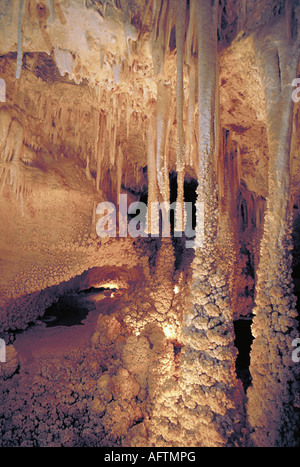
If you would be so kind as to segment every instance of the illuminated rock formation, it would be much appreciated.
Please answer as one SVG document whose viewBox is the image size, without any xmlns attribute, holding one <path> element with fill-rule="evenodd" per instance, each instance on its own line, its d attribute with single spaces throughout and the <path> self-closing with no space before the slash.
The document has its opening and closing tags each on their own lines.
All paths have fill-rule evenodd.
<svg viewBox="0 0 300 467">
<path fill-rule="evenodd" d="M 292 354 L 299 331 L 298 316 L 300 289 L 299 277 L 300 136 L 298 87 L 300 46 L 299 38 L 300 0 L 218 0 L 107 0 L 3 0 L 0 4 L 0 336 L 6 342 L 6 362 L 0 362 L 0 446 L 145 446 L 154 447 L 296 446 L 300 404 L 298 390 L 299 364 Z M 123 210 L 115 209 L 114 237 L 100 236 L 98 226 L 102 201 L 116 207 L 121 199 Z M 142 201 L 148 210 L 139 214 L 145 225 L 139 232 L 134 218 Z M 168 223 L 156 206 L 170 208 Z"/>
<path fill-rule="evenodd" d="M 293 401 L 298 388 L 297 375 L 297 368 L 290 355 L 293 339 L 297 338 L 296 305 L 291 276 L 292 249 L 291 238 L 291 224 L 292 220 L 291 209 L 290 155 L 293 118 L 290 84 L 297 71 L 299 42 L 292 45 L 290 41 L 291 31 L 287 35 L 278 22 L 270 29 L 269 36 L 257 37 L 256 41 L 263 77 L 266 96 L 266 111 L 268 126 L 269 160 L 269 190 L 264 225 L 264 233 L 261 241 L 259 266 L 257 276 L 255 316 L 252 329 L 254 340 L 251 355 L 251 370 L 253 384 L 249 391 L 249 420 L 254 429 L 253 438 L 256 444 L 264 446 L 289 445 L 293 443 L 293 432 L 297 432 L 298 426 L 290 420 L 288 429 L 286 425 L 289 411 L 295 412 L 297 408 L 297 401 Z"/>
</svg>

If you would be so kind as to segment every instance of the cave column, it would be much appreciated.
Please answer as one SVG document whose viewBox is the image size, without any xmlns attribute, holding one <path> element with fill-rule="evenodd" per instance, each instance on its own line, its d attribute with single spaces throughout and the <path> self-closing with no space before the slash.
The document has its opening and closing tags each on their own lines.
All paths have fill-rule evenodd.
<svg viewBox="0 0 300 467">
<path fill-rule="evenodd" d="M 264 230 L 260 248 L 260 259 L 258 271 L 252 332 L 254 339 L 252 346 L 250 369 L 253 384 L 248 391 L 248 416 L 252 431 L 251 435 L 252 443 L 257 446 L 290 446 L 290 439 L 295 439 L 294 433 L 297 428 L 296 409 L 292 406 L 298 391 L 297 384 L 297 364 L 292 361 L 292 340 L 298 337 L 295 306 L 296 300 L 292 292 L 291 263 L 292 259 L 291 252 L 292 246 L 291 235 L 292 227 L 290 153 L 292 129 L 293 107 L 291 83 L 296 75 L 299 52 L 299 45 L 288 40 L 284 27 L 279 22 L 267 37 L 258 34 L 256 44 L 262 79 L 265 90 L 269 153 L 269 192 L 264 223 Z"/>
<path fill-rule="evenodd" d="M 217 3 L 204 0 L 194 1 L 198 39 L 198 78 L 199 138 L 198 152 L 199 160 L 196 239 L 195 244 L 195 257 L 192 265 L 193 271 L 191 289 L 190 304 L 184 315 L 182 338 L 184 345 L 180 367 L 180 381 L 183 404 L 180 419 L 182 427 L 190 444 L 196 446 L 235 446 L 241 443 L 241 430 L 243 425 L 242 392 L 241 383 L 236 379 L 235 368 L 236 350 L 234 346 L 234 337 L 233 318 L 225 276 L 218 263 L 217 234 L 218 216 L 214 162 L 217 139 L 215 126 L 217 90 Z"/>
<path fill-rule="evenodd" d="M 184 175 L 185 163 L 184 159 L 185 151 L 184 124 L 184 81 L 183 77 L 184 73 L 185 31 L 186 23 L 185 19 L 186 15 L 186 1 L 178 0 L 174 0 L 174 6 L 176 10 L 175 16 L 176 18 L 176 37 L 177 59 L 177 74 L 176 95 L 177 93 L 176 104 L 177 132 L 177 159 L 176 163 L 177 173 L 177 195 L 176 218 L 179 231 L 183 231 L 184 229 L 185 216 L 184 209 Z"/>
</svg>

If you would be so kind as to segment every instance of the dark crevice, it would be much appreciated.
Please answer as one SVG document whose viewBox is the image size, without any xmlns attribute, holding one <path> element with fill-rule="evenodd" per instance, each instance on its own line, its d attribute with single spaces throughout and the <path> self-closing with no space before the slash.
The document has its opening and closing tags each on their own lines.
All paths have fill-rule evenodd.
<svg viewBox="0 0 300 467">
<path fill-rule="evenodd" d="M 61 326 L 66 326 L 68 327 L 76 325 L 84 325 L 83 321 L 85 320 L 90 311 L 95 310 L 95 305 L 87 299 L 89 295 L 99 294 L 103 295 L 103 298 L 108 298 L 118 289 L 101 287 L 90 287 L 89 289 L 81 291 L 77 293 L 66 295 L 59 298 L 57 302 L 51 305 L 46 311 L 41 319 L 46 325 L 46 327 Z"/>
<path fill-rule="evenodd" d="M 59 298 L 58 301 L 49 307 L 41 319 L 46 325 L 47 327 L 60 326 L 64 326 L 83 325 L 82 321 L 85 319 L 90 310 L 86 303 L 81 300 L 80 299 L 78 294 L 64 296 Z"/>
<path fill-rule="evenodd" d="M 279 55 L 279 51 L 277 49 L 276 56 L 276 57 L 278 65 L 278 75 L 279 85 L 280 93 L 281 95 L 281 89 L 282 91 L 281 85 L 282 79 L 281 74 L 280 59 Z"/>
<path fill-rule="evenodd" d="M 242 382 L 245 392 L 251 384 L 252 380 L 249 368 L 250 366 L 250 355 L 253 338 L 251 330 L 252 320 L 248 319 L 239 319 L 239 320 L 234 321 L 235 340 L 234 345 L 238 350 L 238 354 L 236 360 L 236 372 L 237 376 Z"/>
</svg>

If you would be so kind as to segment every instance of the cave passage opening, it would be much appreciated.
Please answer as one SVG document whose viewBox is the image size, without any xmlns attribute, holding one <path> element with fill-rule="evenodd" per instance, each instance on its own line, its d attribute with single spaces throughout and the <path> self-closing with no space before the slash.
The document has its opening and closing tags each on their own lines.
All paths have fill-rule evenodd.
<svg viewBox="0 0 300 467">
<path fill-rule="evenodd" d="M 46 324 L 46 327 L 63 326 L 84 325 L 84 321 L 92 310 L 96 310 L 96 303 L 107 298 L 113 298 L 115 293 L 118 289 L 117 288 L 95 287 L 89 287 L 91 288 L 76 293 L 64 295 L 62 296 L 46 310 L 41 320 Z"/>
<path fill-rule="evenodd" d="M 254 339 L 252 333 L 251 329 L 252 323 L 252 319 L 246 318 L 248 319 L 238 319 L 233 322 L 234 326 L 235 338 L 234 344 L 238 351 L 238 354 L 236 360 L 236 370 L 237 378 L 241 380 L 245 391 L 245 393 L 250 385 L 251 385 L 252 379 L 249 367 L 250 367 L 251 349 L 252 343 Z"/>
<path fill-rule="evenodd" d="M 187 239 L 184 231 L 181 238 L 174 235 L 174 230 L 175 222 L 174 213 L 171 209 L 170 214 L 170 218 L 172 237 L 175 259 L 175 270 L 178 270 L 183 264 L 190 265 L 194 255 L 194 251 L 190 248 L 186 248 L 186 241 Z M 195 232 L 197 219 L 196 218 L 196 207 L 197 193 L 198 181 L 192 177 L 187 177 L 184 181 L 184 202 L 188 203 L 192 203 L 192 210 L 187 212 L 187 215 L 191 215 L 192 219 L 187 219 L 187 224 L 191 226 Z M 177 172 L 169 172 L 170 200 L 170 204 L 171 204 L 177 201 L 178 184 L 177 181 Z M 188 239 L 193 240 L 194 236 Z"/>
</svg>

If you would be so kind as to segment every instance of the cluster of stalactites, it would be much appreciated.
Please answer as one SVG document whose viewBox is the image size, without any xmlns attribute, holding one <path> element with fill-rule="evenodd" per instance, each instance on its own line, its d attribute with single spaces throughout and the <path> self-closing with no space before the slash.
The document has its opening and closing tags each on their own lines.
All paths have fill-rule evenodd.
<svg viewBox="0 0 300 467">
<path fill-rule="evenodd" d="M 157 86 L 155 103 L 147 106 L 147 115 L 142 115 L 142 133 L 145 137 L 145 144 L 148 160 L 149 202 L 169 201 L 170 137 L 176 135 L 176 157 L 178 205 L 184 205 L 184 182 L 186 166 L 192 166 L 199 178 L 199 192 L 204 189 L 203 181 L 207 168 L 207 160 L 213 149 L 211 134 L 217 132 L 216 103 L 211 101 L 216 92 L 216 75 L 208 76 L 206 69 L 210 69 L 210 60 L 215 60 L 217 41 L 217 6 L 203 0 L 151 0 L 147 4 L 144 16 L 150 18 L 150 43 L 152 54 L 154 77 Z M 127 132 L 128 137 L 133 105 L 133 98 L 129 96 L 125 97 L 120 93 L 112 91 L 110 98 L 110 111 L 104 111 L 99 98 L 99 108 L 96 112 L 95 142 L 92 151 L 86 155 L 86 174 L 90 179 L 90 165 L 92 161 L 96 167 L 96 188 L 100 190 L 101 182 L 108 159 L 110 167 L 117 166 L 118 180 L 119 185 L 122 172 L 122 147 L 120 143 L 119 130 L 122 111 L 125 107 Z M 23 0 L 19 0 L 17 69 L 16 77 L 20 78 L 22 62 L 22 28 L 31 8 L 25 8 Z M 175 38 L 177 67 L 176 84 L 172 83 L 165 68 L 167 58 L 174 48 L 172 43 Z M 51 0 L 47 2 L 49 12 L 45 20 L 51 21 L 58 12 L 63 23 L 64 18 L 58 1 Z M 56 59 L 65 70 L 65 58 L 55 54 Z M 213 33 L 207 34 L 206 23 L 213 27 Z M 178 212 L 177 216 L 184 216 L 184 212 Z M 207 21 L 207 15 L 214 17 Z M 88 7 L 84 1 L 82 7 Z M 115 8 L 121 8 L 116 3 Z"/>
<path fill-rule="evenodd" d="M 151 15 L 150 28 L 151 32 L 150 37 L 154 77 L 156 84 L 156 95 L 154 101 L 150 99 L 147 104 L 147 114 L 142 116 L 140 123 L 147 153 L 148 179 L 148 204 L 156 202 L 170 202 L 169 178 L 171 151 L 170 137 L 176 138 L 177 202 L 179 209 L 176 214 L 177 225 L 184 229 L 184 182 L 186 167 L 191 166 L 202 180 L 207 167 L 208 159 L 215 149 L 215 143 L 218 139 L 217 132 L 218 122 L 215 117 L 217 113 L 216 86 L 216 65 L 212 76 L 207 76 L 206 66 L 211 67 L 210 60 L 216 60 L 217 46 L 217 7 L 202 1 L 192 0 L 188 3 L 181 0 L 154 0 L 148 3 L 144 17 Z M 94 155 L 97 167 L 96 188 L 100 189 L 105 161 L 109 155 L 110 166 L 123 164 L 118 158 L 122 150 L 118 134 L 122 104 L 120 94 L 112 94 L 112 104 L 110 113 L 99 112 L 99 126 L 96 130 Z M 176 67 L 177 71 L 175 83 L 170 78 L 166 65 L 169 54 L 173 53 L 171 36 L 176 42 Z M 127 136 L 129 132 L 133 105 L 131 97 L 127 97 L 125 104 L 126 114 Z M 204 37 L 207 32 L 205 25 L 207 15 L 211 16 L 209 23 L 213 30 L 208 40 Z M 149 209 L 149 226 L 151 226 L 151 209 Z M 153 225 L 158 225 L 154 220 Z"/>
<path fill-rule="evenodd" d="M 16 79 L 20 78 L 22 69 L 23 51 L 23 31 L 26 22 L 34 20 L 38 22 L 44 40 L 49 50 L 49 52 L 52 51 L 52 45 L 47 30 L 47 24 L 53 22 L 56 14 L 58 15 L 61 23 L 66 25 L 66 21 L 58 0 L 46 0 L 46 8 L 43 8 L 43 4 L 36 3 L 35 1 L 30 1 L 18 0 L 18 10 L 17 29 L 18 33 L 17 48 L 17 56 Z M 14 8 L 14 2 L 11 2 L 10 8 Z"/>
<path fill-rule="evenodd" d="M 100 101 L 101 108 L 95 108 L 93 118 L 95 135 L 94 142 L 94 148 L 91 148 L 91 157 L 96 168 L 96 190 L 101 190 L 103 180 L 106 175 L 108 170 L 112 173 L 116 175 L 116 181 L 115 192 L 118 200 L 120 194 L 123 177 L 124 146 L 126 146 L 125 142 L 130 138 L 132 132 L 132 128 L 142 128 L 143 124 L 141 114 L 136 110 L 132 96 L 124 92 L 115 93 L 103 92 Z M 88 178 L 91 176 L 89 170 L 90 158 L 87 154 L 86 161 L 86 173 Z M 143 134 L 145 145 L 146 143 L 145 134 Z M 125 134 L 124 131 L 124 123 L 125 125 Z M 125 179 L 127 174 L 124 174 Z"/>
<path fill-rule="evenodd" d="M 204 191 L 204 180 L 210 158 L 216 149 L 216 144 L 218 140 L 217 97 L 216 87 L 217 21 L 217 6 L 208 2 L 191 0 L 188 4 L 181 0 L 171 0 L 167 1 L 157 0 L 153 2 L 151 33 L 151 44 L 154 72 L 157 77 L 157 104 L 150 118 L 154 119 L 156 124 L 151 124 L 152 137 L 148 151 L 150 197 L 150 201 L 169 201 L 168 169 L 169 151 L 168 141 L 171 128 L 176 120 L 176 159 L 177 181 L 177 201 L 179 207 L 184 205 L 184 184 L 185 172 L 187 165 L 193 167 L 199 180 L 199 193 Z M 176 44 L 177 74 L 175 92 L 164 78 L 166 56 L 170 50 L 170 42 L 171 36 L 175 36 Z M 177 215 L 178 225 L 184 225 L 184 212 L 179 209 Z M 206 21 L 211 29 L 207 32 Z M 215 66 L 211 66 L 215 60 Z"/>
</svg>

